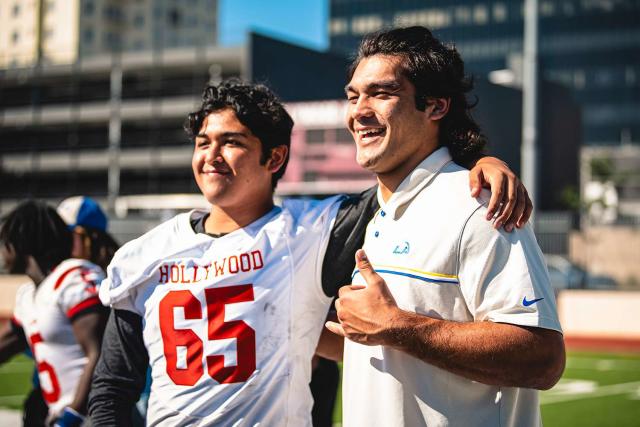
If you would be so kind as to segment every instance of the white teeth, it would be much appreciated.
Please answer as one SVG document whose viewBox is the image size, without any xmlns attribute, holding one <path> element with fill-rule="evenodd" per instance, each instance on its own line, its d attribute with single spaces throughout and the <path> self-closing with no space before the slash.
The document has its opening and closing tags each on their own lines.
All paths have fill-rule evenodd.
<svg viewBox="0 0 640 427">
<path fill-rule="evenodd" d="M 367 129 L 363 130 L 359 130 L 357 131 L 358 135 L 363 137 L 380 134 L 385 130 L 383 129 Z"/>
</svg>

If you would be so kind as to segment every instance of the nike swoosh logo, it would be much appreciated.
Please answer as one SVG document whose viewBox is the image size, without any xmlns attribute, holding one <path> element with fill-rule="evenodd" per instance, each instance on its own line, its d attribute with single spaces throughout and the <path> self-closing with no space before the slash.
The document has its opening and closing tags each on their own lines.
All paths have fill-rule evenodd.
<svg viewBox="0 0 640 427">
<path fill-rule="evenodd" d="M 525 297 L 523 299 L 522 303 L 525 307 L 530 306 L 544 299 L 545 298 L 539 298 L 532 300 L 527 300 L 525 295 Z"/>
</svg>

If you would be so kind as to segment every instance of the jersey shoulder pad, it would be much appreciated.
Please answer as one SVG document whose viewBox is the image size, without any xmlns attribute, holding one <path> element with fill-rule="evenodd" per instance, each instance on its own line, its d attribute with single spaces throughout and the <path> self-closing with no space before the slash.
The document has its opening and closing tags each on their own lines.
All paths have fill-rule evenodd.
<svg viewBox="0 0 640 427">
<path fill-rule="evenodd" d="M 85 308 L 99 304 L 98 293 L 99 286 L 105 275 L 101 268 L 87 260 L 75 259 L 71 259 L 63 262 L 55 269 L 50 279 L 53 285 L 53 290 L 58 306 L 71 318 L 76 313 L 80 312 Z"/>
<path fill-rule="evenodd" d="M 15 301 L 13 313 L 13 320 L 17 323 L 21 325 L 24 321 L 24 310 L 28 308 L 32 303 L 33 299 L 33 295 L 35 291 L 35 284 L 30 281 L 20 285 L 16 291 L 15 297 Z"/>
<path fill-rule="evenodd" d="M 320 200 L 306 198 L 294 199 L 283 199 L 282 208 L 285 213 L 291 216 L 293 222 L 297 225 L 313 227 L 311 226 L 319 225 L 331 220 L 336 214 L 341 202 L 344 200 L 344 196 L 335 196 Z"/>
<path fill-rule="evenodd" d="M 112 305 L 129 296 L 133 289 L 154 274 L 155 266 L 163 260 L 180 250 L 181 242 L 188 239 L 188 233 L 194 234 L 189 221 L 191 213 L 184 213 L 162 223 L 138 238 L 123 245 L 115 254 L 107 269 L 107 277 L 102 283 L 100 290 L 100 298 L 105 305 Z"/>
<path fill-rule="evenodd" d="M 83 287 L 88 283 L 92 284 L 97 287 L 104 277 L 104 272 L 99 266 L 87 260 L 81 259 L 68 259 L 59 264 L 51 274 L 51 277 L 46 279 L 53 281 L 53 291 L 62 290 L 71 286 L 79 286 Z"/>
</svg>

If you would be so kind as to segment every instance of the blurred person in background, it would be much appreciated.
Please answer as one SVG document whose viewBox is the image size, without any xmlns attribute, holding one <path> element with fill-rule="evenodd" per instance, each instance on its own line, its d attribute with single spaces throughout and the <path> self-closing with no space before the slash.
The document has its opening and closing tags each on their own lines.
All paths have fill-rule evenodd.
<svg viewBox="0 0 640 427">
<path fill-rule="evenodd" d="M 104 272 L 99 266 L 87 260 L 72 258 L 73 234 L 54 209 L 41 202 L 27 200 L 4 217 L 0 226 L 0 253 L 6 269 L 12 274 L 25 274 L 33 281 L 18 288 L 12 321 L 0 326 L 0 363 L 4 363 L 12 357 L 30 347 L 36 362 L 41 393 L 48 407 L 46 420 L 33 416 L 24 422 L 29 425 L 80 426 L 85 418 L 87 398 L 91 384 L 91 377 L 100 352 L 102 336 L 108 313 L 107 309 L 101 304 L 97 294 L 99 285 L 104 278 Z"/>
<path fill-rule="evenodd" d="M 105 270 L 119 246 L 115 239 L 107 232 L 108 218 L 97 202 L 90 197 L 82 196 L 76 196 L 62 200 L 56 211 L 72 231 L 72 257 L 89 260 Z"/>
</svg>

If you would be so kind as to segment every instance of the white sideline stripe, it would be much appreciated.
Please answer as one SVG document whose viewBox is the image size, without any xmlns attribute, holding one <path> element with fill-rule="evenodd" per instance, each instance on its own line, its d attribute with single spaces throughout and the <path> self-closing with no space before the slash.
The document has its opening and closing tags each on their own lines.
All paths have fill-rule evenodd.
<svg viewBox="0 0 640 427">
<path fill-rule="evenodd" d="M 0 424 L 4 427 L 22 427 L 22 420 L 21 411 L 14 410 L 0 409 Z"/>
<path fill-rule="evenodd" d="M 582 399 L 598 397 L 635 392 L 640 386 L 640 381 L 608 385 L 598 387 L 594 392 L 586 393 L 579 393 L 567 395 L 566 394 L 543 396 L 541 398 L 541 405 Z"/>
</svg>

